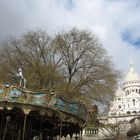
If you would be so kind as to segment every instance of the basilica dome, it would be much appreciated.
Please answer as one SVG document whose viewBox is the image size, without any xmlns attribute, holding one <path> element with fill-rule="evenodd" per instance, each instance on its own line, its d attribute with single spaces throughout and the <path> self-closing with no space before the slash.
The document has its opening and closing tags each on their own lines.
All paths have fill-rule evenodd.
<svg viewBox="0 0 140 140">
<path fill-rule="evenodd" d="M 132 60 L 130 63 L 130 69 L 126 76 L 124 80 L 124 82 L 138 81 L 140 81 L 140 78 L 138 74 L 135 70 L 133 64 Z"/>
</svg>

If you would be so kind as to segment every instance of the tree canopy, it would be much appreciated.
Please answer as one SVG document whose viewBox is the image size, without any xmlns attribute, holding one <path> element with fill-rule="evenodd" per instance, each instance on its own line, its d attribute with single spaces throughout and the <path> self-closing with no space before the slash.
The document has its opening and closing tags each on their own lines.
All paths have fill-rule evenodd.
<svg viewBox="0 0 140 140">
<path fill-rule="evenodd" d="M 23 70 L 23 74 L 27 81 L 27 87 L 34 89 L 43 89 L 41 88 L 53 89 L 59 94 L 71 99 L 84 99 L 90 102 L 91 98 L 99 100 L 104 100 L 104 98 L 110 95 L 113 91 L 117 81 L 118 73 L 115 68 L 111 61 L 110 57 L 108 56 L 106 51 L 99 40 L 94 34 L 89 31 L 85 30 L 80 30 L 75 28 L 71 28 L 73 29 L 63 31 L 51 36 L 50 34 L 45 31 L 40 30 L 32 31 L 27 32 L 18 38 L 13 38 L 1 43 L 0 60 L 1 67 L 0 68 L 0 80 L 5 81 L 16 82 L 14 76 L 20 66 Z"/>
</svg>

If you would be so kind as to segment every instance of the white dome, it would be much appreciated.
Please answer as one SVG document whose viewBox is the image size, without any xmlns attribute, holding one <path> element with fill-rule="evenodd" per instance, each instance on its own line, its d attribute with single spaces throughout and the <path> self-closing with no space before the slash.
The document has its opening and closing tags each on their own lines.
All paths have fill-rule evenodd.
<svg viewBox="0 0 140 140">
<path fill-rule="evenodd" d="M 140 81 L 140 77 L 139 76 L 135 70 L 133 66 L 133 64 L 134 63 L 130 62 L 130 70 L 126 76 L 124 80 L 124 82 L 135 81 Z"/>
</svg>

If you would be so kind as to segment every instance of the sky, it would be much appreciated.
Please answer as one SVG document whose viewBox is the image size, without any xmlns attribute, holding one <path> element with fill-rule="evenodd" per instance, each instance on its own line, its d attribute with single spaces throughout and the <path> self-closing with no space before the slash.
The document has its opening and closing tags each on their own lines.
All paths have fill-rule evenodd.
<svg viewBox="0 0 140 140">
<path fill-rule="evenodd" d="M 6 40 L 9 36 L 14 36 L 18 37 L 23 33 L 29 30 L 34 30 L 39 28 L 45 30 L 49 31 L 50 33 L 57 32 L 64 28 L 76 27 L 80 29 L 87 29 L 96 34 L 101 42 L 102 42 L 103 46 L 107 51 L 109 56 L 111 57 L 114 64 L 117 69 L 123 71 L 128 71 L 129 63 L 130 60 L 133 60 L 135 66 L 138 73 L 140 74 L 140 0 L 0 0 L 0 41 Z"/>
</svg>

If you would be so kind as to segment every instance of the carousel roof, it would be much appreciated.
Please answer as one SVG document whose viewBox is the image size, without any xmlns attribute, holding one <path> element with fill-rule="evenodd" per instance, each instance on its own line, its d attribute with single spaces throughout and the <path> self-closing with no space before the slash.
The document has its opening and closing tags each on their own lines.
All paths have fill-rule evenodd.
<svg viewBox="0 0 140 140">
<path fill-rule="evenodd" d="M 13 108 L 17 107 L 23 110 L 24 113 L 27 114 L 33 110 L 35 110 L 39 112 L 43 117 L 55 114 L 61 118 L 63 120 L 70 121 L 74 121 L 80 124 L 80 125 L 84 125 L 86 121 L 87 117 L 87 112 L 83 104 L 82 104 L 78 102 L 70 101 L 66 100 L 60 96 L 55 94 L 53 94 L 48 90 L 44 90 L 34 91 L 27 89 L 18 87 L 18 86 L 8 84 L 8 83 L 3 84 L 2 82 L 0 85 L 0 109 L 4 109 L 5 108 L 9 110 L 13 109 Z"/>
</svg>

